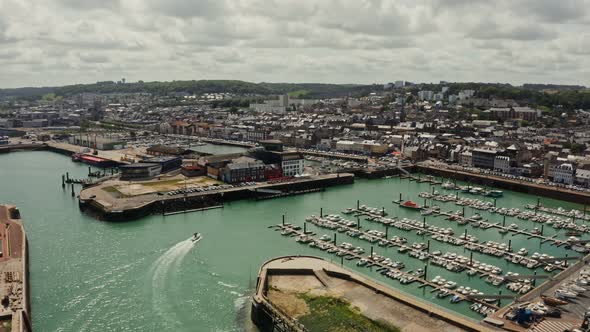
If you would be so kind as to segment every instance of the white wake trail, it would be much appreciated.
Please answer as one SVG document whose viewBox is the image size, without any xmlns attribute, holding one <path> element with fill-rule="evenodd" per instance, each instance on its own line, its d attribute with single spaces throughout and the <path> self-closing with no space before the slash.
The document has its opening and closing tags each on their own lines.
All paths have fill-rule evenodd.
<svg viewBox="0 0 590 332">
<path fill-rule="evenodd" d="M 152 304 L 155 311 L 166 324 L 167 327 L 178 327 L 179 322 L 176 318 L 176 314 L 168 300 L 169 299 L 166 281 L 170 278 L 172 272 L 176 271 L 185 257 L 191 250 L 201 239 L 194 241 L 190 238 L 176 244 L 159 257 L 152 265 L 149 272 L 152 276 Z"/>
</svg>

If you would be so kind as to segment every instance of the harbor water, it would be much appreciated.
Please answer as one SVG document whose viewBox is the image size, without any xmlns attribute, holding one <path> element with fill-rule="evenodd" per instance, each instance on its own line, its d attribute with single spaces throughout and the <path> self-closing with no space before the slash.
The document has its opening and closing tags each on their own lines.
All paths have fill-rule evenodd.
<svg viewBox="0 0 590 332">
<path fill-rule="evenodd" d="M 404 198 L 422 203 L 418 193 L 432 190 L 430 184 L 412 182 L 406 179 L 357 180 L 355 184 L 330 188 L 322 192 L 265 201 L 240 201 L 227 204 L 221 209 L 165 217 L 157 215 L 126 223 L 113 223 L 98 221 L 80 212 L 77 199 L 72 198 L 69 187 L 61 188 L 61 174 L 68 172 L 72 178 L 84 178 L 88 170 L 86 165 L 72 163 L 69 158 L 49 152 L 20 152 L 0 155 L 0 203 L 17 205 L 21 210 L 30 245 L 30 278 L 33 324 L 37 331 L 252 331 L 248 317 L 249 298 L 255 285 L 258 269 L 265 260 L 282 255 L 307 254 L 320 256 L 339 263 L 341 258 L 296 242 L 267 227 L 280 223 L 284 213 L 288 222 L 302 226 L 305 218 L 313 214 L 338 214 L 347 207 L 355 207 L 358 200 L 370 207 L 385 208 L 390 217 L 405 217 L 422 220 L 420 213 L 391 204 L 402 192 Z M 466 230 L 481 241 L 490 240 L 507 243 L 510 239 L 515 250 L 522 248 L 559 257 L 573 252 L 522 235 L 500 234 L 497 229 L 480 229 L 449 222 L 442 217 L 427 216 L 428 224 L 454 228 L 456 237 Z M 374 279 L 437 305 L 475 319 L 481 317 L 470 310 L 468 303 L 451 304 L 447 299 L 439 299 L 427 288 L 418 288 L 417 284 L 403 285 L 384 277 L 368 268 L 358 267 L 351 261 L 344 260 L 344 265 Z M 497 294 L 499 289 L 476 276 L 470 277 L 465 273 L 455 273 L 430 265 L 428 269 L 428 280 L 437 275 L 484 292 Z M 537 202 L 536 196 L 506 191 L 497 201 L 498 206 L 524 209 L 524 205 Z M 425 266 L 423 262 L 400 253 L 394 248 L 384 249 L 375 245 L 375 252 L 405 262 L 407 271 Z M 504 272 L 533 273 L 526 268 L 509 263 L 503 259 L 475 253 L 474 259 L 499 266 Z M 449 251 L 469 257 L 469 250 L 431 240 L 431 250 Z M 406 237 L 409 242 L 426 242 L 430 237 L 390 228 L 389 237 L 396 235 Z M 542 198 L 542 204 L 552 207 L 583 208 L 573 204 Z M 370 243 L 338 234 L 338 242 L 347 241 L 370 250 Z M 508 217 L 507 224 L 514 223 L 529 229 L 540 226 L 529 221 Z M 385 230 L 380 224 L 361 221 L 363 228 Z M 436 202 L 445 211 L 462 209 L 454 204 Z M 501 221 L 502 216 L 479 212 L 490 221 Z M 308 229 L 320 235 L 334 233 L 308 225 Z M 201 232 L 202 239 L 194 243 L 189 239 L 194 232 Z M 551 235 L 557 232 L 546 225 L 544 234 Z M 466 206 L 466 216 L 478 212 Z M 566 239 L 565 231 L 559 230 L 558 238 Z M 503 287 L 503 294 L 511 293 Z"/>
</svg>

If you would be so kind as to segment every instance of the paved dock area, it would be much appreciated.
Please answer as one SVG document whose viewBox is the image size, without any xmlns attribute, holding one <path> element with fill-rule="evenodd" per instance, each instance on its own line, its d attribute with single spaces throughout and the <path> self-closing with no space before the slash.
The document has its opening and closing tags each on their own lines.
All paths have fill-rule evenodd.
<svg viewBox="0 0 590 332">
<path fill-rule="evenodd" d="M 262 278 L 268 278 L 267 283 L 260 280 L 255 298 L 264 299 L 275 305 L 279 306 L 282 312 L 298 316 L 305 312 L 305 308 L 298 307 L 296 294 L 325 295 L 340 298 L 349 302 L 353 306 L 357 307 L 363 315 L 374 320 L 381 320 L 398 327 L 404 332 L 423 331 L 427 332 L 484 331 L 493 331 L 491 327 L 485 326 L 431 305 L 365 278 L 353 272 L 319 258 L 311 257 L 286 257 L 274 259 L 262 266 L 261 273 Z"/>
<path fill-rule="evenodd" d="M 27 275 L 27 253 L 26 236 L 20 219 L 20 215 L 14 206 L 10 206 L 0 205 L 0 239 L 1 243 L 0 264 L 0 309 L 0 324 L 10 322 L 11 326 L 11 331 L 16 331 L 29 330 L 31 324 L 27 313 L 29 312 L 29 301 Z"/>
<path fill-rule="evenodd" d="M 348 177 L 352 177 L 352 174 L 326 174 L 302 178 L 295 178 L 278 183 L 260 182 L 252 185 L 221 189 L 210 190 L 206 192 L 197 192 L 186 194 L 170 195 L 163 193 L 173 189 L 183 189 L 185 185 L 183 176 L 179 175 L 173 176 L 161 176 L 160 180 L 163 184 L 170 184 L 170 181 L 175 181 L 174 188 L 166 188 L 158 190 L 156 185 L 148 186 L 156 190 L 142 191 L 141 185 L 147 183 L 157 183 L 153 180 L 143 181 L 121 181 L 117 179 L 108 180 L 95 186 L 83 189 L 79 194 L 81 200 L 92 201 L 102 206 L 103 211 L 119 211 L 141 207 L 156 201 L 161 201 L 166 202 L 172 200 L 187 198 L 207 197 L 213 195 L 222 195 L 238 191 L 248 190 L 253 191 L 266 189 L 270 189 L 291 184 L 295 184 Z M 122 185 L 131 186 L 137 186 L 136 190 L 127 191 L 123 190 L 123 194 L 111 188 Z M 190 178 L 187 178 L 187 184 L 192 186 Z M 141 193 L 137 195 L 130 195 L 132 192 Z"/>
</svg>

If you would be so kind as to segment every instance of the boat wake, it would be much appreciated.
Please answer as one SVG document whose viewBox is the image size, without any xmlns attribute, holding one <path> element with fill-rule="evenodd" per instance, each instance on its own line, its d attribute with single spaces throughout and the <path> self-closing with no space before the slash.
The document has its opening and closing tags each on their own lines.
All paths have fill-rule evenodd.
<svg viewBox="0 0 590 332">
<path fill-rule="evenodd" d="M 201 238 L 194 240 L 192 237 L 178 243 L 169 249 L 156 260 L 152 265 L 150 269 L 152 291 L 152 303 L 154 310 L 160 317 L 167 327 L 179 327 L 180 322 L 177 318 L 173 306 L 169 300 L 167 282 L 170 278 L 170 274 L 178 270 L 180 265 L 186 256 Z"/>
</svg>

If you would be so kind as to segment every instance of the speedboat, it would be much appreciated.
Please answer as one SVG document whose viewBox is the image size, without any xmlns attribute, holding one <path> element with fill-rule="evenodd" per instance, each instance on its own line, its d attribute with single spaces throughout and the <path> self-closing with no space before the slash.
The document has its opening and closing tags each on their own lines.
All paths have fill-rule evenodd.
<svg viewBox="0 0 590 332">
<path fill-rule="evenodd" d="M 202 237 L 200 233 L 196 232 L 197 233 L 194 233 L 191 239 L 192 243 L 193 242 L 199 241 Z"/>
</svg>

